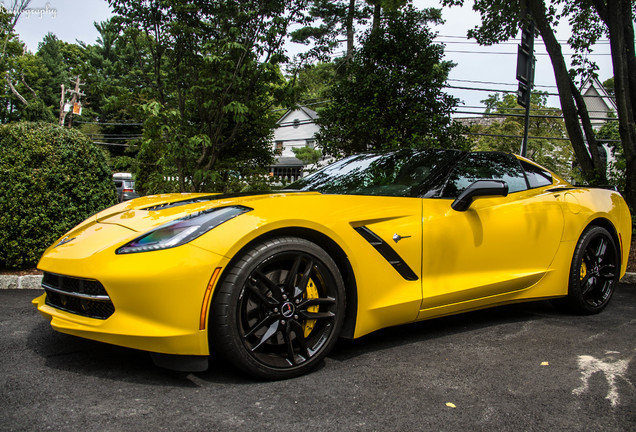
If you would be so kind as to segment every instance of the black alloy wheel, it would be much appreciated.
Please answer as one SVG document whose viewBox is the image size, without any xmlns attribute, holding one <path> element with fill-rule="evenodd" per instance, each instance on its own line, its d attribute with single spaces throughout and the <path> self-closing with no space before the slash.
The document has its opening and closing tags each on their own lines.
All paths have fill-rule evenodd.
<svg viewBox="0 0 636 432">
<path fill-rule="evenodd" d="M 267 379 L 283 379 L 300 375 L 316 367 L 332 348 L 338 338 L 344 316 L 344 283 L 335 263 L 324 250 L 307 240 L 291 237 L 286 237 L 266 241 L 252 248 L 228 269 L 228 273 L 218 288 L 214 298 L 211 315 L 214 324 L 210 330 L 210 342 L 224 357 L 244 371 L 254 376 Z"/>
<path fill-rule="evenodd" d="M 565 301 L 568 307 L 576 313 L 585 314 L 594 314 L 603 310 L 609 302 L 619 278 L 620 268 L 620 257 L 614 240 L 610 233 L 604 228 L 599 226 L 590 226 L 583 232 L 576 246 L 571 265 L 568 296 Z"/>
</svg>

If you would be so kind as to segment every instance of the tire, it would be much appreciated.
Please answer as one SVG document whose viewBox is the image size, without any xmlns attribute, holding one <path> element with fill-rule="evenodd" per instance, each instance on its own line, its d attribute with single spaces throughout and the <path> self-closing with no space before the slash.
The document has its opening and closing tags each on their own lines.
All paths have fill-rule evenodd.
<svg viewBox="0 0 636 432">
<path fill-rule="evenodd" d="M 265 241 L 250 248 L 229 266 L 214 296 L 211 309 L 210 345 L 231 364 L 252 376 L 272 380 L 285 379 L 301 375 L 317 367 L 337 341 L 343 323 L 345 310 L 345 294 L 344 283 L 337 266 L 331 257 L 320 247 L 304 239 L 292 237 L 283 237 Z"/>
<path fill-rule="evenodd" d="M 620 272 L 620 260 L 618 251 L 614 240 L 610 233 L 604 228 L 599 226 L 591 226 L 586 228 L 577 243 L 570 268 L 568 295 L 564 300 L 564 305 L 573 312 L 580 314 L 587 315 L 599 313 L 606 307 L 610 300 L 618 280 Z"/>
</svg>

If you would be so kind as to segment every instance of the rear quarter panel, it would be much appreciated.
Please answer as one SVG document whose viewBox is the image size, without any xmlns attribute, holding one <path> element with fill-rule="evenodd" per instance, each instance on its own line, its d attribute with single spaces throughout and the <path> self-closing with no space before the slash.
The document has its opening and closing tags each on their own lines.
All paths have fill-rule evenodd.
<svg viewBox="0 0 636 432">
<path fill-rule="evenodd" d="M 578 188 L 562 192 L 561 197 L 564 207 L 565 227 L 563 241 L 569 241 L 575 244 L 587 226 L 594 223 L 602 223 L 609 222 L 613 228 L 618 241 L 621 257 L 621 278 L 625 273 L 631 244 L 632 232 L 632 221 L 630 211 L 623 198 L 618 192 L 597 188 Z"/>
</svg>

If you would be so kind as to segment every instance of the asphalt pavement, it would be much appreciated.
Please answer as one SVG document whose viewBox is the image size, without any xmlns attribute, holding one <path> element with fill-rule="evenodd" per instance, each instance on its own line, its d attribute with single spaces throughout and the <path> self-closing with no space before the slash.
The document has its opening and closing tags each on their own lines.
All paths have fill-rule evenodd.
<svg viewBox="0 0 636 432">
<path fill-rule="evenodd" d="M 76 431 L 85 430 L 108 431 L 336 431 L 345 430 L 376 431 L 636 431 L 636 285 L 620 284 L 611 303 L 602 314 L 584 317 L 562 314 L 545 301 L 508 306 L 382 330 L 355 341 L 341 341 L 319 369 L 303 377 L 280 382 L 253 381 L 219 361 L 212 361 L 209 371 L 202 373 L 175 373 L 154 366 L 147 353 L 55 333 L 29 302 L 39 293 L 34 290 L 0 290 L 0 431 Z"/>
</svg>

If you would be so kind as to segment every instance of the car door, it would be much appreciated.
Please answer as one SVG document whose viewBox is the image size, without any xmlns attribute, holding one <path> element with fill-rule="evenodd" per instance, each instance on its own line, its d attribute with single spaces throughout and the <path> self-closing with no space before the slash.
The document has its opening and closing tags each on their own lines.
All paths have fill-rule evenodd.
<svg viewBox="0 0 636 432">
<path fill-rule="evenodd" d="M 450 313 L 476 306 L 475 302 L 481 299 L 489 298 L 496 302 L 497 296 L 502 296 L 528 288 L 538 282 L 546 272 L 558 249 L 562 235 L 564 222 L 561 207 L 554 194 L 546 187 L 530 188 L 519 161 L 512 155 L 490 152 L 468 153 L 450 174 L 440 199 L 424 199 L 423 208 L 422 300 L 420 318 L 441 314 L 440 308 L 445 308 Z M 504 180 L 509 186 L 508 196 L 476 198 L 467 211 L 456 211 L 451 208 L 452 203 L 462 191 L 475 181 L 480 179 Z"/>
</svg>

